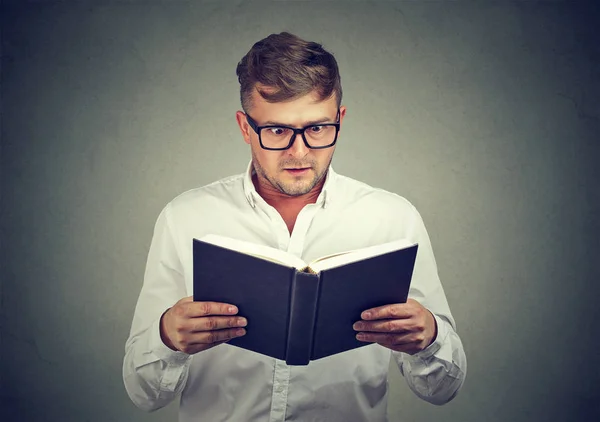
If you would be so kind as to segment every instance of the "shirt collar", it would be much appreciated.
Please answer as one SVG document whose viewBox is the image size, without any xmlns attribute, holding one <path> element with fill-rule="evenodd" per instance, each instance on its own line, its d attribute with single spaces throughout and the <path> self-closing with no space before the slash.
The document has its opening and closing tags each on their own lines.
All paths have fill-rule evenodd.
<svg viewBox="0 0 600 422">
<path fill-rule="evenodd" d="M 331 204 L 333 187 L 334 187 L 337 174 L 330 164 L 322 190 L 317 199 L 316 204 L 320 204 L 324 209 Z M 252 176 L 256 173 L 252 163 L 252 160 L 250 160 L 243 178 L 243 183 L 244 193 L 250 205 L 254 208 L 256 205 L 256 200 L 259 196 L 252 181 Z"/>
</svg>

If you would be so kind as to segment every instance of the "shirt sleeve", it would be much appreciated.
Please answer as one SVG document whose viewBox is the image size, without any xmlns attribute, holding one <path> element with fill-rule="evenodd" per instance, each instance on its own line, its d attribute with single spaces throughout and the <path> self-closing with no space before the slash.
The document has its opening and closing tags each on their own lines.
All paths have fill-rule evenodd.
<svg viewBox="0 0 600 422">
<path fill-rule="evenodd" d="M 455 397 L 465 380 L 467 369 L 466 358 L 462 343 L 456 331 L 456 325 L 449 308 L 445 294 L 437 272 L 437 267 L 429 237 L 421 217 L 417 210 L 413 208 L 413 219 L 408 238 L 419 243 L 409 296 L 420 303 L 433 314 L 437 324 L 437 336 L 433 343 L 423 350 L 413 355 L 392 351 L 392 356 L 395 360 L 410 389 L 419 397 L 428 402 L 439 405 L 446 403 Z"/>
<path fill-rule="evenodd" d="M 178 255 L 169 222 L 169 205 L 166 206 L 157 219 L 147 261 L 143 284 L 136 306 L 130 333 L 125 345 L 125 355 L 123 363 L 123 380 L 128 394 L 135 405 L 144 410 L 151 411 L 165 406 L 172 401 L 183 388 L 187 379 L 188 371 L 192 356 L 169 348 L 161 341 L 159 328 L 160 318 L 165 311 L 186 295 L 182 265 Z"/>
</svg>

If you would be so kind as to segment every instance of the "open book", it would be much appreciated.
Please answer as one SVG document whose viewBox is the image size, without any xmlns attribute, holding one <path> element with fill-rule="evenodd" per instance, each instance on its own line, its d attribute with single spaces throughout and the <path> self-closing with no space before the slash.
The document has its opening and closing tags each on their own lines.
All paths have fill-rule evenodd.
<svg viewBox="0 0 600 422">
<path fill-rule="evenodd" d="M 311 361 L 366 345 L 355 338 L 356 332 L 352 327 L 364 310 L 383 305 L 406 302 L 417 252 L 418 245 L 402 239 L 392 242 L 325 256 L 308 263 L 287 252 L 262 245 L 216 235 L 208 235 L 200 239 L 193 239 L 193 295 L 195 301 L 214 301 L 237 305 L 240 315 L 248 318 L 247 335 L 230 340 L 229 344 L 286 361 L 290 365 L 306 365 Z"/>
</svg>

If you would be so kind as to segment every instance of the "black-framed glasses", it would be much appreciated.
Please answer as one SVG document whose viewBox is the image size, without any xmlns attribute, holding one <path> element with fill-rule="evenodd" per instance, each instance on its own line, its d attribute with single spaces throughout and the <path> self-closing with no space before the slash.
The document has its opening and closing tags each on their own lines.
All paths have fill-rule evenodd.
<svg viewBox="0 0 600 422">
<path fill-rule="evenodd" d="M 293 144 L 297 135 L 301 134 L 304 143 L 308 148 L 315 149 L 322 149 L 332 147 L 336 142 L 340 126 L 339 120 L 340 114 L 339 108 L 336 117 L 336 123 L 322 123 L 310 125 L 303 128 L 298 128 L 282 125 L 270 125 L 260 126 L 246 113 L 247 120 L 251 128 L 258 134 L 261 147 L 267 150 L 285 150 L 290 148 Z"/>
</svg>

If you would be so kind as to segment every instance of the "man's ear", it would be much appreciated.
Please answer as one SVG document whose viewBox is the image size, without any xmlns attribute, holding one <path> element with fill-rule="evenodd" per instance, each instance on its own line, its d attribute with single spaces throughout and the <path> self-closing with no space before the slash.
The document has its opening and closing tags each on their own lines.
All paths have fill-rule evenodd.
<svg viewBox="0 0 600 422">
<path fill-rule="evenodd" d="M 339 120 L 340 126 L 339 132 L 341 132 L 342 126 L 342 122 L 346 113 L 346 108 L 345 106 L 341 106 L 339 110 L 340 110 Z"/>
<path fill-rule="evenodd" d="M 251 143 L 250 132 L 252 130 L 247 121 L 245 113 L 241 111 L 237 111 L 236 114 L 236 119 L 242 135 L 246 143 L 249 144 Z"/>
</svg>

